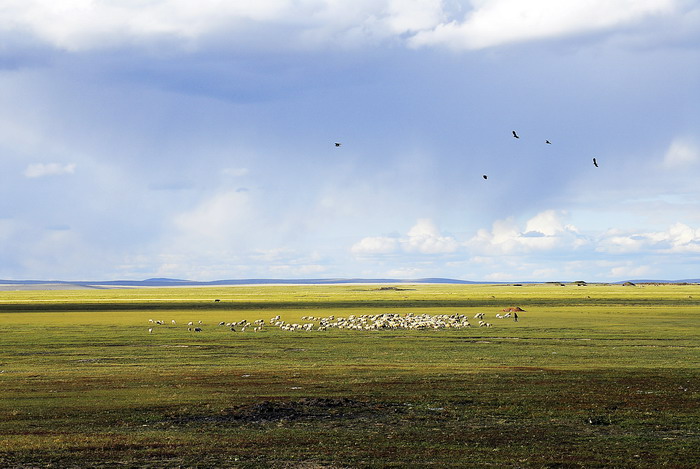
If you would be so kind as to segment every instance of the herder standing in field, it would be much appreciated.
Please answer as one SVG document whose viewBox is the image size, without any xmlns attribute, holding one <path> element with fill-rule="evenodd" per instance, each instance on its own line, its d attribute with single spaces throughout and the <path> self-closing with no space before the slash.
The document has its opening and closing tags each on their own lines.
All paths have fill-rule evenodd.
<svg viewBox="0 0 700 469">
<path fill-rule="evenodd" d="M 514 312 L 514 321 L 517 322 L 518 322 L 518 317 L 517 312 Z"/>
</svg>

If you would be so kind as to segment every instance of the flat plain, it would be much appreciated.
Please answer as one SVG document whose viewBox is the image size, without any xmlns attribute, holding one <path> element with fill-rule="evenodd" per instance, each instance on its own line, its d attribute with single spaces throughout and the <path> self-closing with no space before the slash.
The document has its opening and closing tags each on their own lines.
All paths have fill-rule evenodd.
<svg viewBox="0 0 700 469">
<path fill-rule="evenodd" d="M 351 285 L 0 291 L 0 467 L 569 467 L 700 468 L 700 285 L 582 285 L 553 283 L 514 285 Z M 473 327 L 411 330 L 315 330 L 319 322 L 302 317 L 343 317 L 384 314 L 464 315 Z M 267 324 L 277 314 L 287 323 L 315 323 L 314 331 L 285 331 Z M 263 331 L 235 331 L 219 323 L 265 320 Z M 522 307 L 518 320 L 497 318 L 504 307 Z M 483 313 L 492 327 L 477 327 L 476 313 Z"/>
</svg>

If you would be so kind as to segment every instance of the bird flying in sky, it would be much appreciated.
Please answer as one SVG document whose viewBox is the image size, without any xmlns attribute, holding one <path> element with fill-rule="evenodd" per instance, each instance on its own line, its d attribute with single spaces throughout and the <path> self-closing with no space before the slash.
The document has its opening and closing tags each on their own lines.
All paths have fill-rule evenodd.
<svg viewBox="0 0 700 469">
<path fill-rule="evenodd" d="M 338 147 L 342 146 L 341 145 L 341 143 L 337 142 L 335 142 L 335 146 Z"/>
<path fill-rule="evenodd" d="M 596 158 L 593 158 L 593 163 L 595 167 L 598 167 L 598 162 L 597 164 Z"/>
<path fill-rule="evenodd" d="M 513 130 L 512 133 L 514 138 L 521 138 L 517 135 L 516 131 Z"/>
</svg>

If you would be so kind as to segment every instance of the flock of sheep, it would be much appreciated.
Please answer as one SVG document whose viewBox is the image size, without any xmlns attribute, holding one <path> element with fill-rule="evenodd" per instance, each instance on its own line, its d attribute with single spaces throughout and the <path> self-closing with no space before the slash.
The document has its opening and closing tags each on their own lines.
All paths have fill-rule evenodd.
<svg viewBox="0 0 700 469">
<path fill-rule="evenodd" d="M 439 329 L 457 329 L 473 327 L 468 318 L 465 314 L 446 314 L 436 315 L 408 313 L 404 315 L 393 313 L 337 317 L 332 315 L 325 317 L 303 316 L 300 323 L 292 323 L 282 320 L 280 315 L 273 317 L 267 322 L 261 318 L 251 322 L 244 320 L 236 322 L 219 322 L 217 327 L 227 327 L 233 332 L 244 332 L 249 329 L 258 332 L 262 331 L 266 328 L 274 327 L 284 331 L 323 331 L 334 328 L 339 329 L 367 331 L 378 330 L 416 330 Z M 517 321 L 517 311 L 525 311 L 519 308 L 504 308 L 505 315 L 495 314 L 496 318 L 501 319 L 513 318 Z M 478 327 L 492 327 L 491 323 L 485 321 L 485 313 L 476 313 L 472 319 L 477 320 Z M 192 322 L 187 323 L 188 331 L 195 332 L 202 332 L 202 321 Z M 154 326 L 165 325 L 165 321 L 149 319 L 149 323 Z M 155 328 L 151 327 L 147 330 L 152 333 Z M 171 320 L 172 325 L 176 325 L 176 320 Z"/>
</svg>

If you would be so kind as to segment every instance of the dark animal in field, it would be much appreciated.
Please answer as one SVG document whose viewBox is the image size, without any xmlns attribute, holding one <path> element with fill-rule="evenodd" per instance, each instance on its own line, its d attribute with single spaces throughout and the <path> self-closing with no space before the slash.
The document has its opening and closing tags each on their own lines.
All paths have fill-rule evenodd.
<svg viewBox="0 0 700 469">
<path fill-rule="evenodd" d="M 202 330 L 202 328 L 196 327 L 195 329 L 194 327 L 194 332 L 201 332 Z"/>
<path fill-rule="evenodd" d="M 520 138 L 517 134 L 515 130 L 513 130 L 512 133 L 514 138 L 518 139 Z"/>
<path fill-rule="evenodd" d="M 593 163 L 595 167 L 599 167 L 597 162 L 596 158 L 593 158 Z"/>
<path fill-rule="evenodd" d="M 214 302 L 219 302 L 222 300 L 218 299 L 215 299 Z"/>
</svg>

